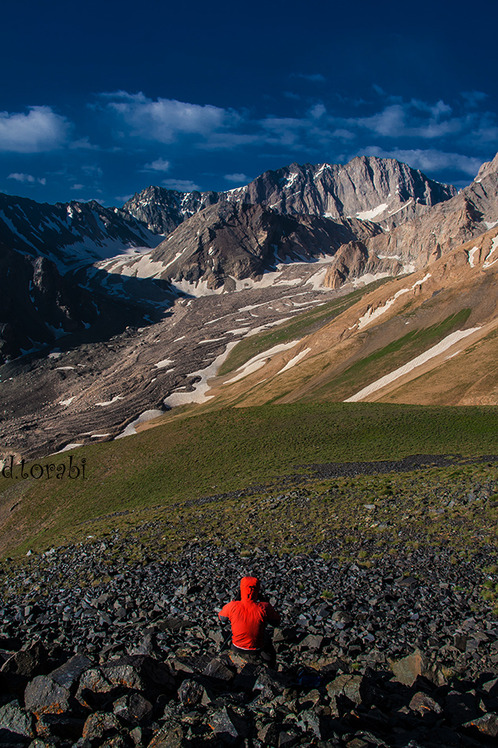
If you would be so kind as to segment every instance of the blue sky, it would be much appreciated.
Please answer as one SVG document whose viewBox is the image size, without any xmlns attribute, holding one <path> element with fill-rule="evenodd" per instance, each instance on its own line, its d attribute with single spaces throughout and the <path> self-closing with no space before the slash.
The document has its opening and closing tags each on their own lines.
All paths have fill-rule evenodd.
<svg viewBox="0 0 498 748">
<path fill-rule="evenodd" d="M 281 2 L 189 2 L 89 0 L 79 4 L 58 0 L 9 0 L 3 7 L 0 34 L 0 191 L 48 202 L 96 199 L 107 205 L 120 205 L 133 193 L 151 184 L 180 189 L 220 190 L 240 186 L 264 171 L 292 163 L 342 163 L 360 154 L 394 157 L 424 171 L 430 177 L 462 186 L 471 182 L 482 162 L 491 159 L 498 150 L 497 39 L 498 4 L 493 0 L 483 0 L 476 11 L 467 3 L 438 0 L 410 4 L 380 0 L 376 2 Z"/>
</svg>

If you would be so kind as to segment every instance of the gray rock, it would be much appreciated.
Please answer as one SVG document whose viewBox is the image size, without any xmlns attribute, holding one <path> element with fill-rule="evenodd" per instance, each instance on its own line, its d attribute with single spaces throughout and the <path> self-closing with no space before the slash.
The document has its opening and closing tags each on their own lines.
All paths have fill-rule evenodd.
<svg viewBox="0 0 498 748">
<path fill-rule="evenodd" d="M 184 736 L 185 732 L 182 726 L 178 724 L 169 724 L 155 731 L 150 742 L 148 744 L 147 748 L 181 748 L 186 744 Z"/>
<path fill-rule="evenodd" d="M 173 690 L 174 682 L 168 667 L 156 660 L 145 655 L 132 655 L 123 657 L 103 667 L 102 671 L 105 678 L 113 685 L 145 692 L 150 687 L 165 690 Z"/>
<path fill-rule="evenodd" d="M 226 663 L 219 658 L 213 658 L 203 670 L 203 674 L 206 676 L 225 683 L 232 681 L 235 675 L 235 671 L 228 667 Z"/>
<path fill-rule="evenodd" d="M 60 685 L 47 676 L 36 676 L 33 680 L 29 682 L 26 688 L 24 697 L 26 709 L 34 714 L 38 719 L 42 714 L 53 713 L 57 714 L 68 712 L 71 707 L 71 695 L 68 689 Z"/>
<path fill-rule="evenodd" d="M 151 702 L 138 693 L 132 693 L 123 696 L 114 702 L 113 707 L 113 711 L 115 715 L 125 722 L 133 725 L 147 722 L 151 716 L 153 711 L 153 706 Z"/>
<path fill-rule="evenodd" d="M 55 670 L 50 673 L 49 676 L 54 682 L 70 690 L 73 688 L 83 673 L 92 666 L 92 661 L 85 655 L 80 654 L 74 656 L 68 661 Z"/>
<path fill-rule="evenodd" d="M 197 681 L 193 679 L 185 679 L 180 686 L 178 690 L 178 697 L 181 703 L 185 706 L 195 706 L 200 703 L 201 703 L 206 694 L 205 688 Z"/>
<path fill-rule="evenodd" d="M 5 730 L 16 735 L 27 737 L 34 737 L 33 722 L 33 717 L 21 708 L 18 701 L 12 701 L 0 707 L 0 730 Z"/>
<path fill-rule="evenodd" d="M 217 740 L 227 744 L 235 744 L 241 738 L 247 735 L 247 726 L 241 718 L 230 707 L 222 707 L 224 708 L 212 714 L 209 720 L 209 724 L 213 731 Z"/>
</svg>

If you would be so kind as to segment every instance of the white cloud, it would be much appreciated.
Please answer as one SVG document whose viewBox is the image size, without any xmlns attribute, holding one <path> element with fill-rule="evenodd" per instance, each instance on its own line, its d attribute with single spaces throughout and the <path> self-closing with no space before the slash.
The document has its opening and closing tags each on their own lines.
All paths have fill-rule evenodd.
<svg viewBox="0 0 498 748">
<path fill-rule="evenodd" d="M 144 171 L 152 171 L 167 172 L 171 167 L 170 161 L 160 158 L 159 158 L 150 163 L 144 165 Z"/>
<path fill-rule="evenodd" d="M 34 106 L 28 108 L 28 114 L 0 112 L 0 151 L 27 153 L 35 153 L 54 150 L 66 144 L 69 133 L 70 125 L 66 118 L 56 114 L 49 106 Z"/>
<path fill-rule="evenodd" d="M 356 135 L 352 132 L 343 128 L 336 128 L 332 133 L 333 137 L 345 141 L 350 141 L 355 139 Z"/>
<path fill-rule="evenodd" d="M 244 110 L 237 111 L 208 104 L 193 104 L 170 99 L 150 99 L 142 93 L 132 94 L 122 91 L 101 95 L 106 113 L 112 112 L 124 148 L 133 148 L 130 137 L 140 138 L 138 145 L 141 149 L 148 147 L 143 141 L 154 143 L 175 143 L 175 153 L 180 153 L 182 148 L 200 151 L 258 151 L 259 155 L 267 153 L 283 162 L 290 160 L 340 161 L 357 153 L 368 153 L 395 157 L 436 176 L 438 171 L 450 171 L 474 176 L 481 160 L 471 155 L 498 139 L 498 125 L 496 115 L 479 108 L 486 95 L 472 91 L 450 100 L 425 101 L 420 99 L 405 100 L 400 96 L 390 95 L 374 84 L 370 101 L 332 97 L 322 102 L 316 97 L 301 100 L 299 105 L 293 105 L 294 116 L 280 116 L 278 111 L 255 116 Z M 155 155 L 164 151 L 157 144 L 152 151 L 145 151 L 143 171 L 166 175 L 172 171 L 170 160 Z M 170 178 L 161 183 L 168 187 L 185 191 L 199 189 L 198 185 L 188 179 Z M 248 177 L 240 173 L 224 175 L 225 180 L 235 185 L 247 183 Z M 464 105 L 464 101 L 474 102 L 474 109 Z M 377 145 L 369 151 L 364 147 L 373 142 Z M 291 77 L 308 77 L 297 73 Z"/>
<path fill-rule="evenodd" d="M 125 125 L 130 128 L 131 134 L 144 138 L 164 143 L 174 142 L 178 136 L 186 134 L 208 137 L 210 133 L 218 131 L 230 124 L 234 124 L 238 117 L 234 112 L 208 104 L 204 105 L 194 104 L 168 99 L 151 100 L 142 93 L 134 94 L 121 91 L 104 95 L 108 100 L 107 107 L 117 114 Z"/>
<path fill-rule="evenodd" d="M 84 137 L 70 143 L 69 147 L 73 150 L 85 150 L 100 151 L 102 147 L 95 145 L 90 142 L 88 137 Z"/>
<path fill-rule="evenodd" d="M 191 180 L 171 179 L 162 180 L 163 185 L 170 189 L 186 192 L 199 191 L 200 187 Z"/>
<path fill-rule="evenodd" d="M 85 185 L 83 184 L 79 184 L 79 183 L 71 186 L 72 191 L 73 190 L 77 190 L 84 189 Z"/>
<path fill-rule="evenodd" d="M 235 173 L 231 174 L 225 174 L 224 179 L 230 182 L 235 183 L 244 184 L 248 182 L 250 178 L 246 174 L 242 173 Z"/>
<path fill-rule="evenodd" d="M 309 115 L 310 115 L 312 119 L 316 120 L 321 118 L 326 112 L 326 107 L 321 103 L 319 103 L 315 105 L 309 110 Z"/>
<path fill-rule="evenodd" d="M 391 104 L 382 111 L 370 116 L 351 121 L 356 124 L 384 137 L 418 137 L 426 139 L 433 139 L 461 132 L 465 129 L 465 118 L 451 117 L 452 109 L 441 100 L 432 106 L 419 101 L 412 101 L 404 104 Z"/>
<path fill-rule="evenodd" d="M 437 150 L 425 149 L 383 149 L 376 146 L 372 146 L 362 150 L 362 154 L 388 158 L 394 158 L 407 164 L 424 172 L 435 172 L 443 170 L 460 171 L 472 177 L 476 175 L 482 163 L 482 159 L 467 156 L 462 154 Z"/>
<path fill-rule="evenodd" d="M 12 179 L 21 183 L 37 184 L 46 185 L 46 177 L 39 178 L 32 176 L 34 175 L 23 173 L 19 173 L 15 172 L 8 175 L 7 179 Z"/>
<path fill-rule="evenodd" d="M 259 134 L 238 133 L 233 131 L 224 131 L 222 132 L 213 132 L 202 142 L 198 144 L 201 149 L 210 151 L 223 150 L 232 150 L 236 148 L 242 148 L 246 146 L 257 145 L 267 141 Z M 252 123 L 257 127 L 258 123 Z"/>
<path fill-rule="evenodd" d="M 462 109 L 461 101 L 454 102 L 456 109 L 441 99 L 434 103 L 413 99 L 409 101 L 403 101 L 391 96 L 385 96 L 388 103 L 381 111 L 365 117 L 343 119 L 343 125 L 358 131 L 366 130 L 384 138 L 416 138 L 426 140 L 432 140 L 444 138 L 465 139 L 470 143 L 483 143 L 498 139 L 498 127 L 495 113 L 477 111 L 477 107 L 487 96 L 478 92 L 471 92 L 461 96 L 473 104 Z"/>
</svg>

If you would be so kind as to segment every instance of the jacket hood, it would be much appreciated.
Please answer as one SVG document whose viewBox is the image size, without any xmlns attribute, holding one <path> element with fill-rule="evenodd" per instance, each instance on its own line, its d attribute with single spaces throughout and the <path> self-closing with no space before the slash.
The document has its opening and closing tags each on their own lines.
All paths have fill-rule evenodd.
<svg viewBox="0 0 498 748">
<path fill-rule="evenodd" d="M 250 600 L 255 601 L 257 600 L 260 588 L 260 584 L 259 580 L 255 577 L 248 576 L 242 578 L 240 584 L 241 600 L 242 602 Z"/>
</svg>

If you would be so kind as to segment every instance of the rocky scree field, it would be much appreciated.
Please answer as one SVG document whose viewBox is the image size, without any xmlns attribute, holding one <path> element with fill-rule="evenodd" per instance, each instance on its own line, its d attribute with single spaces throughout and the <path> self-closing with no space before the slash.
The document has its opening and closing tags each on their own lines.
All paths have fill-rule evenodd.
<svg viewBox="0 0 498 748">
<path fill-rule="evenodd" d="M 494 744 L 498 731 L 498 561 L 496 551 L 498 484 L 495 458 L 430 454 L 381 461 L 309 463 L 304 472 L 224 494 L 202 495 L 168 506 L 117 511 L 79 525 L 85 540 L 5 559 L 1 568 L 0 643 L 0 737 L 3 745 L 100 747 L 233 745 L 256 746 L 473 746 Z M 236 595 L 238 582 L 243 574 L 255 574 L 263 580 L 264 593 L 283 615 L 282 625 L 273 632 L 278 667 L 248 665 L 228 654 L 216 615 L 222 604 Z"/>
</svg>

